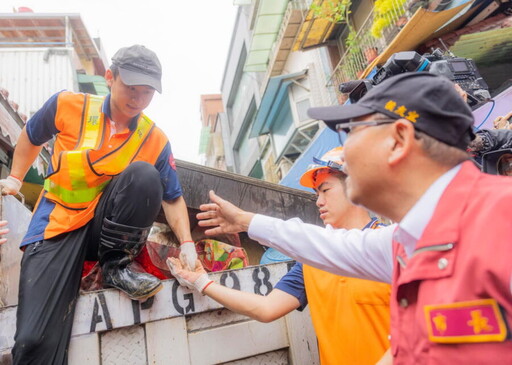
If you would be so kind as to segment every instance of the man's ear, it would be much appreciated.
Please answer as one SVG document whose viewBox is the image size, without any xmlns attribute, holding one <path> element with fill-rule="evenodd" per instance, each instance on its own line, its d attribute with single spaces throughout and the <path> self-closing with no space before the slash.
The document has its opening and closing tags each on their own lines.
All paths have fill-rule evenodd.
<svg viewBox="0 0 512 365">
<path fill-rule="evenodd" d="M 390 152 L 388 156 L 388 163 L 391 165 L 395 165 L 401 162 L 404 158 L 410 154 L 415 139 L 414 134 L 414 127 L 412 123 L 404 119 L 399 119 L 391 126 L 390 137 L 392 140 L 391 144 L 392 144 Z"/>
<path fill-rule="evenodd" d="M 110 89 L 112 86 L 112 84 L 114 80 L 114 76 L 112 71 L 109 69 L 107 69 L 105 73 L 105 79 L 107 83 L 107 85 Z"/>
</svg>

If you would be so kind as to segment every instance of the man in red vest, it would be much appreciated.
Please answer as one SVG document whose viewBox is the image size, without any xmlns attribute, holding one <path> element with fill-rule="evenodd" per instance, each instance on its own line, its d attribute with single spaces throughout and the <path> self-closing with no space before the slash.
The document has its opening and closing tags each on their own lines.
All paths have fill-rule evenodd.
<svg viewBox="0 0 512 365">
<path fill-rule="evenodd" d="M 201 226 L 213 226 L 206 234 L 247 231 L 250 237 L 304 263 L 342 275 L 392 283 L 391 306 L 391 347 L 395 364 L 512 364 L 512 344 L 510 331 L 512 320 L 512 227 L 510 220 L 512 209 L 512 182 L 509 177 L 488 175 L 479 171 L 470 160 L 466 149 L 474 136 L 472 111 L 455 90 L 451 80 L 425 72 L 410 72 L 392 77 L 373 88 L 355 104 L 309 109 L 309 116 L 323 120 L 332 128 L 348 135 L 344 148 L 347 197 L 353 202 L 399 223 L 376 230 L 328 230 L 293 219 L 285 221 L 243 211 L 211 192 L 212 203 L 203 205 L 199 217 Z"/>
<path fill-rule="evenodd" d="M 24 253 L 21 265 L 19 301 L 17 311 L 17 326 L 13 351 L 14 364 L 65 364 L 84 259 L 99 260 L 102 269 L 104 286 L 120 289 L 132 299 L 143 300 L 156 294 L 162 286 L 158 279 L 151 275 L 130 270 L 129 265 L 143 248 L 151 226 L 162 206 L 168 222 L 182 244 L 182 251 L 195 263 L 195 247 L 191 239 L 187 210 L 178 178 L 170 144 L 166 136 L 143 112 L 152 100 L 155 90 L 161 92 L 161 65 L 155 53 L 143 46 L 136 45 L 118 50 L 112 59 L 112 64 L 105 77 L 111 93 L 106 97 L 62 91 L 51 97 L 27 123 L 16 145 L 11 175 L 0 182 L 3 194 L 17 194 L 28 170 L 45 142 L 56 137 L 43 191 L 37 203 L 26 235 L 21 244 Z"/>
</svg>

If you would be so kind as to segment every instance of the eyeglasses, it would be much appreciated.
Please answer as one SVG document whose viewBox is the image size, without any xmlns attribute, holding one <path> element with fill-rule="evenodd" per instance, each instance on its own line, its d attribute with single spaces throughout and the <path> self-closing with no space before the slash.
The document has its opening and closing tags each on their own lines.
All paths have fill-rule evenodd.
<svg viewBox="0 0 512 365">
<path fill-rule="evenodd" d="M 377 126 L 382 124 L 393 123 L 398 119 L 375 119 L 377 120 L 359 121 L 353 121 L 342 123 L 337 124 L 336 127 L 337 132 L 339 133 L 341 132 L 350 133 L 352 128 L 354 127 L 365 126 Z"/>
</svg>

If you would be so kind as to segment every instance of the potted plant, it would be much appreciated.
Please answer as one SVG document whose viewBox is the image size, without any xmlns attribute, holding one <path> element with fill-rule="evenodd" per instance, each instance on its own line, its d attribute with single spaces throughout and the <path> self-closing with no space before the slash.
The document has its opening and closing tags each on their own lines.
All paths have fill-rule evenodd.
<svg viewBox="0 0 512 365">
<path fill-rule="evenodd" d="M 378 57 L 378 51 L 377 47 L 367 47 L 363 52 L 367 63 L 370 64 L 372 61 Z"/>
</svg>

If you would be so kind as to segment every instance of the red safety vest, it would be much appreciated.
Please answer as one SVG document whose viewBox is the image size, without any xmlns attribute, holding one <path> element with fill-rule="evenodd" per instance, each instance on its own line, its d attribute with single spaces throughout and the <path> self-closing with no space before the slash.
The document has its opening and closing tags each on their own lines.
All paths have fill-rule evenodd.
<svg viewBox="0 0 512 365">
<path fill-rule="evenodd" d="M 511 290 L 512 272 L 512 230 L 510 222 L 510 211 L 512 204 L 512 180 L 508 177 L 494 176 L 480 173 L 470 161 L 463 164 L 460 170 L 446 189 L 438 203 L 433 216 L 416 245 L 414 253 L 408 257 L 402 245 L 394 241 L 393 250 L 394 265 L 391 304 L 392 315 L 391 340 L 394 365 L 495 364 L 512 364 L 512 342 L 509 337 L 512 320 L 512 294 Z"/>
</svg>

